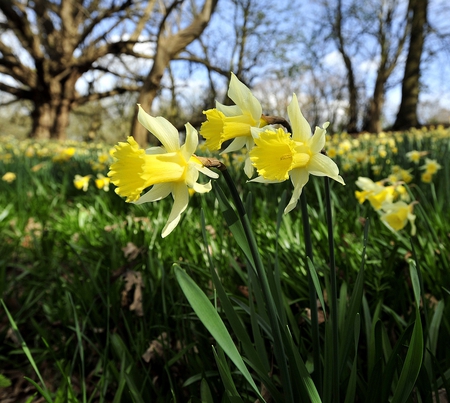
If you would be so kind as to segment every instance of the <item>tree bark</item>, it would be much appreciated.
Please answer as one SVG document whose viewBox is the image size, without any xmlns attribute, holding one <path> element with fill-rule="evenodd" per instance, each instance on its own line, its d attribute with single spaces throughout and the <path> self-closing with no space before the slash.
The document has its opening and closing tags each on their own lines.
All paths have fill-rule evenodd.
<svg viewBox="0 0 450 403">
<path fill-rule="evenodd" d="M 153 65 L 138 96 L 138 102 L 146 112 L 150 113 L 153 102 L 157 95 L 161 85 L 161 81 L 165 70 L 173 59 L 192 42 L 199 37 L 206 27 L 210 20 L 218 1 L 219 0 L 205 0 L 202 11 L 196 16 L 191 24 L 187 27 L 173 35 L 164 36 L 165 26 L 165 22 L 169 14 L 174 9 L 169 9 L 163 22 L 160 27 L 159 31 L 156 51 Z M 148 143 L 155 144 L 156 138 L 148 136 L 148 132 L 137 120 L 138 109 L 136 108 L 135 114 L 133 120 L 130 135 L 134 137 L 137 143 L 146 148 Z"/>
<path fill-rule="evenodd" d="M 425 36 L 425 30 L 427 23 L 427 14 L 428 0 L 410 0 L 409 5 L 412 15 L 412 26 L 408 53 L 405 68 L 404 77 L 402 83 L 402 95 L 401 102 L 395 123 L 392 128 L 394 130 L 402 130 L 419 126 L 417 111 L 417 107 L 419 98 L 420 82 L 420 66 Z"/>
<path fill-rule="evenodd" d="M 333 29 L 335 34 L 335 39 L 337 43 L 337 47 L 342 56 L 347 73 L 347 81 L 349 94 L 348 119 L 346 129 L 348 133 L 357 133 L 358 115 L 358 91 L 355 78 L 353 64 L 351 59 L 346 50 L 346 42 L 342 30 L 342 22 L 343 18 L 342 11 L 342 0 L 338 0 L 337 4 L 336 13 L 334 17 L 334 25 Z"/>
</svg>

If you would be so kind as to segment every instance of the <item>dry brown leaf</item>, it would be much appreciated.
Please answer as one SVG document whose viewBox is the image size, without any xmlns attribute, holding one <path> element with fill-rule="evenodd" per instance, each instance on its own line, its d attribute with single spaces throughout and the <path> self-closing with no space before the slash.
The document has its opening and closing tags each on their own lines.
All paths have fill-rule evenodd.
<svg viewBox="0 0 450 403">
<path fill-rule="evenodd" d="M 167 333 L 163 332 L 158 338 L 152 341 L 151 342 L 149 347 L 146 351 L 142 356 L 145 362 L 149 363 L 153 358 L 157 356 L 162 357 L 164 352 L 163 347 L 163 343 L 162 345 L 161 341 L 166 341 L 167 337 Z"/>
<path fill-rule="evenodd" d="M 132 242 L 128 242 L 126 246 L 122 248 L 122 250 L 126 259 L 129 261 L 136 259 L 140 252 L 140 248 L 139 248 L 134 244 Z"/>
<path fill-rule="evenodd" d="M 142 289 L 144 286 L 142 280 L 142 276 L 140 272 L 132 271 L 127 271 L 123 276 L 125 284 L 124 290 L 122 292 L 122 306 L 128 306 L 128 293 L 134 288 L 133 299 L 132 303 L 129 306 L 130 311 L 135 311 L 136 315 L 143 316 L 142 293 Z"/>
</svg>

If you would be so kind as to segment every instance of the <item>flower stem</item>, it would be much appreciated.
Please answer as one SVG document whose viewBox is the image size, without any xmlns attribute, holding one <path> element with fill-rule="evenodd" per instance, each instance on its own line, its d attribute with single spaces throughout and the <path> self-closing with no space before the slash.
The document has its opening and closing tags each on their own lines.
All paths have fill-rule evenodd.
<svg viewBox="0 0 450 403">
<path fill-rule="evenodd" d="M 291 379 L 289 372 L 285 350 L 279 322 L 274 300 L 270 288 L 269 282 L 258 249 L 257 245 L 246 211 L 236 187 L 227 169 L 223 165 L 220 169 L 230 191 L 239 215 L 251 251 L 259 281 L 266 300 L 266 304 L 273 335 L 273 342 L 274 352 L 280 369 L 282 382 L 285 386 L 284 390 L 285 394 L 286 402 L 294 402 Z"/>
<path fill-rule="evenodd" d="M 308 261 L 306 261 L 307 276 L 308 280 L 309 296 L 311 315 L 311 335 L 313 347 L 313 359 L 314 367 L 313 378 L 320 395 L 322 395 L 322 377 L 321 354 L 319 330 L 317 302 L 317 296 L 312 278 Z M 300 197 L 302 216 L 302 222 L 305 241 L 306 256 L 313 262 L 313 253 L 311 235 L 305 190 L 304 189 Z"/>
<path fill-rule="evenodd" d="M 326 209 L 328 233 L 330 268 L 330 285 L 331 314 L 332 336 L 332 352 L 333 372 L 332 384 L 331 386 L 332 390 L 333 402 L 338 403 L 339 401 L 339 369 L 338 354 L 339 350 L 338 329 L 337 302 L 337 285 L 334 246 L 333 223 L 332 215 L 331 196 L 329 178 L 325 176 L 325 193 Z"/>
</svg>

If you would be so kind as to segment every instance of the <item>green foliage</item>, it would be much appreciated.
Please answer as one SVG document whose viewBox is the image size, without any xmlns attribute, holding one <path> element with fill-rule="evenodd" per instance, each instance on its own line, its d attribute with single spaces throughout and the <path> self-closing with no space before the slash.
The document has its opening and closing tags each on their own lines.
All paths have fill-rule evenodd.
<svg viewBox="0 0 450 403">
<path fill-rule="evenodd" d="M 230 155 L 229 170 L 245 203 L 245 218 L 231 201 L 226 183 L 220 178 L 214 185 L 215 193 L 193 196 L 178 228 L 165 241 L 159 237 L 170 208 L 170 200 L 141 206 L 127 204 L 110 190 L 97 189 L 93 182 L 98 172 L 106 175 L 109 145 L 73 143 L 62 144 L 3 141 L 0 162 L 1 173 L 14 172 L 17 178 L 10 183 L 0 180 L 0 287 L 4 314 L 0 323 L 1 378 L 5 390 L 11 390 L 17 382 L 12 373 L 27 377 L 36 392 L 50 402 L 229 401 L 254 401 L 259 396 L 283 403 L 290 388 L 292 401 L 324 401 L 405 402 L 417 400 L 428 401 L 442 389 L 449 391 L 450 379 L 449 321 L 450 239 L 448 234 L 450 169 L 448 140 L 437 131 L 419 139 L 410 133 L 396 136 L 397 154 L 388 149 L 388 158 L 377 157 L 373 165 L 383 166 L 376 176 L 364 163 L 354 162 L 343 175 L 347 187 L 331 186 L 337 295 L 330 293 L 330 258 L 324 182 L 314 177 L 305 189 L 314 260 L 307 260 L 301 210 L 283 216 L 280 212 L 291 189 L 289 182 L 275 185 L 245 184 L 237 159 Z M 365 175 L 377 180 L 389 175 L 394 162 L 414 174 L 408 189 L 419 203 L 415 207 L 417 234 L 411 241 L 407 230 L 394 234 L 366 204 L 359 205 L 354 196 L 356 177 Z M 403 156 L 412 149 L 427 151 L 443 165 L 431 184 L 420 182 L 421 171 Z M 308 272 L 318 301 L 321 378 L 318 382 L 314 359 Z M 92 175 L 87 192 L 74 188 L 74 175 Z M 373 139 L 359 139 L 359 147 L 374 153 L 381 145 Z M 210 322 L 197 310 L 207 303 L 214 322 Z M 184 293 L 203 299 L 189 305 Z M 350 154 L 337 156 L 341 166 L 351 159 Z M 333 297 L 338 319 L 329 316 Z M 76 150 L 73 156 L 65 157 L 64 151 L 73 146 Z M 202 321 L 221 324 L 209 331 Z M 334 384 L 338 389 L 338 397 L 328 387 Z M 338 344 L 337 359 L 334 353 L 335 338 Z M 255 239 L 249 241 L 249 227 Z M 220 330 L 226 343 L 214 331 Z"/>
</svg>

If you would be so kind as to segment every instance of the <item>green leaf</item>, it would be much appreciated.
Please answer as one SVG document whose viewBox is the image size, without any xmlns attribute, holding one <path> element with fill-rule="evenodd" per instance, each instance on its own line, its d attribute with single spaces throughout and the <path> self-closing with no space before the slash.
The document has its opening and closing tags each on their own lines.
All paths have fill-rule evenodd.
<svg viewBox="0 0 450 403">
<path fill-rule="evenodd" d="M 214 401 L 208 384 L 205 378 L 203 378 L 201 382 L 200 388 L 201 402 L 204 403 L 214 403 Z"/>
<path fill-rule="evenodd" d="M 315 267 L 313 263 L 309 257 L 307 257 L 308 266 L 309 270 L 315 289 L 323 310 L 325 311 L 326 306 L 324 301 L 323 294 L 319 279 L 317 275 L 317 272 Z M 325 320 L 327 320 L 326 315 L 324 315 Z"/>
<path fill-rule="evenodd" d="M 255 265 L 251 251 L 251 249 L 247 239 L 241 222 L 238 216 L 229 202 L 219 185 L 215 183 L 214 189 L 220 208 L 225 219 L 237 243 L 244 253 L 249 262 L 255 267 Z"/>
<path fill-rule="evenodd" d="M 392 401 L 390 403 L 403 403 L 407 401 L 415 384 L 421 368 L 424 352 L 424 347 L 423 334 L 419 308 L 420 302 L 420 285 L 415 263 L 410 261 L 410 271 L 416 305 L 416 317 L 414 327 L 407 354 Z"/>
<path fill-rule="evenodd" d="M 256 393 L 261 401 L 264 401 L 254 381 L 222 320 L 205 294 L 185 271 L 175 264 L 174 269 L 177 280 L 182 290 L 191 306 L 201 321 L 227 355 L 236 366 Z"/>
<path fill-rule="evenodd" d="M 1 374 L 0 375 L 0 388 L 6 388 L 10 386 L 11 386 L 11 380 L 9 379 L 5 376 Z"/>
</svg>

